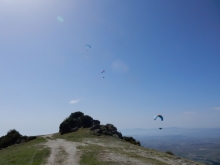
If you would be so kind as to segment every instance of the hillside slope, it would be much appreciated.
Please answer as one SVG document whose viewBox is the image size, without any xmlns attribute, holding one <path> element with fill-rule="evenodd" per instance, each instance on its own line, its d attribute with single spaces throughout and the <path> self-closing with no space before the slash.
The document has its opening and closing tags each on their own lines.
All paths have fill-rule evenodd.
<svg viewBox="0 0 220 165">
<path fill-rule="evenodd" d="M 108 136 L 97 136 L 93 134 L 93 132 L 88 129 L 79 129 L 78 131 L 62 135 L 59 134 L 47 135 L 42 136 L 47 139 L 47 142 L 42 145 L 51 148 L 51 153 L 45 165 L 55 164 L 66 165 L 114 165 L 116 164 L 121 165 L 183 165 L 203 165 L 200 163 L 196 162 L 161 152 L 152 149 L 148 149 L 141 146 L 134 145 L 114 137 Z"/>
<path fill-rule="evenodd" d="M 24 143 L 16 144 L 0 150 L 0 165 L 202 165 L 201 163 L 195 162 L 151 149 L 145 148 L 141 146 L 135 145 L 123 140 L 113 136 L 102 135 L 98 136 L 92 131 L 87 128 L 81 128 L 76 132 L 74 132 L 61 135 L 58 133 L 54 134 L 37 136 L 37 138 L 33 140 Z"/>
</svg>

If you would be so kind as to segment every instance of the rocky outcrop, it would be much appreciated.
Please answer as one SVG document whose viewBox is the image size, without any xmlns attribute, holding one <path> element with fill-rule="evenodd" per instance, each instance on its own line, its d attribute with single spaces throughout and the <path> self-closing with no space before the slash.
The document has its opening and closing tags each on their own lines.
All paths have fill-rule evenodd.
<svg viewBox="0 0 220 165">
<path fill-rule="evenodd" d="M 107 125 L 95 125 L 89 129 L 94 132 L 94 134 L 98 135 L 99 137 L 101 134 L 105 135 L 114 136 L 120 139 L 124 139 L 123 138 L 121 133 L 117 131 L 117 129 L 114 125 L 110 124 L 105 124 Z"/>
<path fill-rule="evenodd" d="M 79 129 L 77 128 L 88 128 L 92 131 L 94 135 L 100 136 L 102 135 L 113 136 L 125 141 L 127 141 L 131 143 L 136 145 L 140 145 L 140 142 L 136 141 L 133 137 L 123 137 L 121 133 L 117 131 L 117 128 L 112 124 L 100 125 L 100 121 L 99 120 L 95 120 L 91 117 L 87 115 L 83 115 L 85 114 L 81 112 L 74 112 L 76 113 L 71 113 L 71 115 L 67 118 L 60 124 L 59 131 L 61 135 L 66 133 L 75 132 Z"/>
<path fill-rule="evenodd" d="M 74 112 L 76 113 L 71 113 L 71 115 L 63 121 L 60 125 L 59 130 L 60 134 L 63 134 L 68 133 L 73 131 L 77 131 L 75 130 L 82 127 L 83 128 L 89 128 L 95 125 L 99 125 L 100 123 L 101 122 L 97 120 L 93 120 L 93 118 L 87 115 L 83 115 L 85 114 L 81 112 Z"/>
</svg>

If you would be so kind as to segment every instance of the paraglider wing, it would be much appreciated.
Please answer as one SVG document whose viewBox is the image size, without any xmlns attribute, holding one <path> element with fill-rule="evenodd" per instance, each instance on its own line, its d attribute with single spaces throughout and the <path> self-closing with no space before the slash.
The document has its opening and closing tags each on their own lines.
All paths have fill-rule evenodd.
<svg viewBox="0 0 220 165">
<path fill-rule="evenodd" d="M 86 44 L 85 46 L 91 48 L 91 45 Z"/>
<path fill-rule="evenodd" d="M 105 73 L 105 70 L 102 70 L 101 73 Z M 105 78 L 104 75 L 103 78 Z"/>
<path fill-rule="evenodd" d="M 155 119 L 156 121 L 157 117 L 161 118 L 161 121 L 163 121 L 163 116 L 162 115 L 158 115 L 154 117 L 154 121 Z"/>
<path fill-rule="evenodd" d="M 90 48 L 91 50 L 91 45 L 86 44 L 85 46 L 84 44 L 85 49 L 88 51 Z"/>
</svg>

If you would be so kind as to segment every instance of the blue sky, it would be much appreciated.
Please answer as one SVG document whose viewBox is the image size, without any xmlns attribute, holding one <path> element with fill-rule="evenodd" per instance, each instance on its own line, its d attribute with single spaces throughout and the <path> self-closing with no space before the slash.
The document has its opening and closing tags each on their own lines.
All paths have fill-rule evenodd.
<svg viewBox="0 0 220 165">
<path fill-rule="evenodd" d="M 1 0 L 0 5 L 0 110 L 0 135 L 4 135 L 9 129 L 15 128 L 22 134 L 31 135 L 44 134 L 58 132 L 60 123 L 73 112 L 79 111 L 101 121 L 102 124 L 113 123 L 118 129 L 133 128 L 183 127 L 189 128 L 216 127 L 220 126 L 220 31 L 220 1 L 192 0 L 159 0 L 155 1 L 145 0 L 76 0 L 67 0 L 63 1 L 55 0 L 34 0 L 30 1 L 20 0 Z M 163 122 L 152 120 L 156 114 L 161 114 L 165 117 Z M 88 43 L 92 48 L 85 47 Z M 106 73 L 100 73 L 104 69 Z"/>
</svg>

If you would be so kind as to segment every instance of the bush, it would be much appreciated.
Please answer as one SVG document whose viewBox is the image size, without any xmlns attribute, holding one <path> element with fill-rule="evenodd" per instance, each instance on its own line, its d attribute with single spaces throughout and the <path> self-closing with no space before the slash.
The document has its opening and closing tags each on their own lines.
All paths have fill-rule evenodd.
<svg viewBox="0 0 220 165">
<path fill-rule="evenodd" d="M 84 116 L 84 112 L 83 114 L 82 112 L 78 111 L 79 112 L 71 113 L 70 118 L 73 119 L 74 118 L 78 118 Z"/>
<path fill-rule="evenodd" d="M 171 151 L 166 151 L 167 154 L 174 155 Z"/>
<path fill-rule="evenodd" d="M 93 118 L 87 115 L 83 116 L 81 118 L 81 123 L 84 128 L 92 127 L 93 125 Z"/>
<path fill-rule="evenodd" d="M 20 133 L 14 129 L 10 130 L 7 132 L 7 135 L 1 137 L 0 140 L 0 148 L 5 148 L 11 145 L 16 144 L 14 143 L 18 140 L 17 139 L 21 137 Z"/>
<path fill-rule="evenodd" d="M 60 125 L 59 131 L 61 135 L 67 133 L 68 133 L 72 130 L 71 129 L 67 122 L 65 121 L 66 122 L 62 122 Z"/>
<path fill-rule="evenodd" d="M 140 142 L 135 140 L 133 137 L 131 137 L 123 136 L 123 140 L 127 141 L 133 144 L 140 146 Z"/>
</svg>

